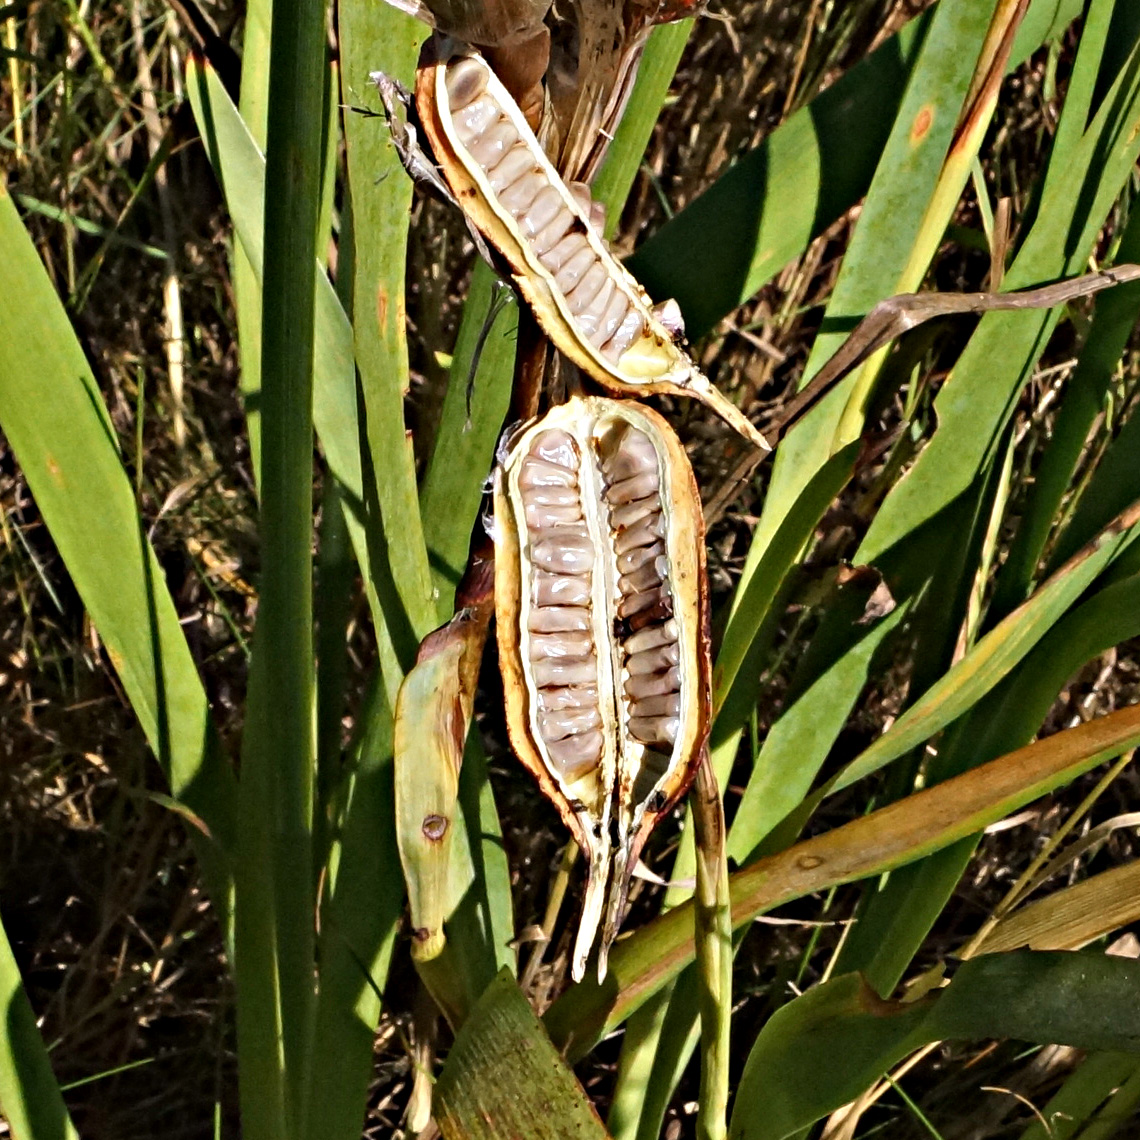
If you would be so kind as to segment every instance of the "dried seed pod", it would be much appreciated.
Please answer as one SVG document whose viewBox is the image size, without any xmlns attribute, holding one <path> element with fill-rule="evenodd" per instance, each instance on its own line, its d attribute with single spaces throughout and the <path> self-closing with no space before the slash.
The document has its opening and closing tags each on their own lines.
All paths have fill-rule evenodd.
<svg viewBox="0 0 1140 1140">
<path fill-rule="evenodd" d="M 710 675 L 703 523 L 695 479 L 679 441 L 661 416 L 633 402 L 577 396 L 513 435 L 495 475 L 496 616 L 509 731 L 514 749 L 555 805 L 587 858 L 589 869 L 585 900 L 571 968 L 579 980 L 600 925 L 598 976 L 604 978 L 608 951 L 617 931 L 633 868 L 650 831 L 689 786 L 708 734 Z M 550 484 L 574 491 L 575 509 L 559 514 L 533 498 Z M 620 522 L 631 482 L 647 509 L 631 527 Z"/>
<path fill-rule="evenodd" d="M 578 186 L 572 189 L 559 176 L 519 108 L 482 57 L 447 40 L 426 44 L 416 82 L 417 108 L 441 171 L 471 223 L 507 262 L 517 287 L 554 345 L 611 393 L 630 395 L 660 393 L 695 397 L 710 407 L 756 446 L 769 451 L 768 443 L 746 417 L 702 374 L 681 346 L 676 324 L 654 306 L 639 283 L 612 254 L 591 219 L 595 211 Z"/>
</svg>

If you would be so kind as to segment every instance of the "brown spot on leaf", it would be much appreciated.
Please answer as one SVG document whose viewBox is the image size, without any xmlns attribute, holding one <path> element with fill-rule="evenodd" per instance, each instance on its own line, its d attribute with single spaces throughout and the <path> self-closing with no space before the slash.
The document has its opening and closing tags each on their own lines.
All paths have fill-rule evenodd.
<svg viewBox="0 0 1140 1140">
<path fill-rule="evenodd" d="M 422 825 L 422 832 L 429 841 L 437 843 L 443 840 L 448 828 L 448 820 L 443 816 L 436 814 L 429 814 L 424 819 Z"/>
<path fill-rule="evenodd" d="M 377 296 L 377 316 L 378 324 L 381 329 L 386 328 L 388 316 L 389 300 L 387 288 L 382 284 L 378 287 Z"/>
<path fill-rule="evenodd" d="M 413 938 L 418 942 L 422 943 L 426 942 L 432 937 L 431 932 L 427 927 L 418 927 L 413 932 Z"/>
<path fill-rule="evenodd" d="M 47 471 L 56 485 L 62 487 L 64 483 L 60 466 L 51 453 L 46 455 L 45 464 Z"/>
<path fill-rule="evenodd" d="M 934 118 L 934 112 L 932 106 L 926 105 L 920 109 L 913 123 L 910 135 L 912 145 L 916 145 L 922 141 L 930 131 Z"/>
<path fill-rule="evenodd" d="M 825 860 L 821 856 L 809 855 L 802 855 L 797 860 L 797 865 L 799 869 L 807 871 L 816 869 L 823 864 Z"/>
</svg>

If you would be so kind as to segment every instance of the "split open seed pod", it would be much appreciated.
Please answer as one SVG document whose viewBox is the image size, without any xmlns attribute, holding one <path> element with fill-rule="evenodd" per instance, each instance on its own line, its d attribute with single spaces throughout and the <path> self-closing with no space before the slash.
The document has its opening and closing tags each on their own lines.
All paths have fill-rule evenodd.
<svg viewBox="0 0 1140 1140">
<path fill-rule="evenodd" d="M 620 923 L 633 869 L 648 835 L 691 784 L 707 736 L 710 711 L 710 663 L 703 521 L 695 479 L 680 442 L 660 415 L 636 403 L 579 395 L 512 435 L 495 476 L 496 618 L 509 733 L 515 752 L 557 808 L 586 857 L 589 875 L 571 969 L 580 980 L 600 926 L 598 973 L 604 979 L 609 948 Z"/>
<path fill-rule="evenodd" d="M 694 397 L 709 406 L 756 446 L 768 451 L 767 442 L 747 418 L 700 372 L 681 344 L 679 327 L 654 306 L 639 283 L 612 254 L 601 233 L 591 223 L 591 202 L 585 188 L 571 189 L 556 171 L 521 111 L 484 59 L 456 42 L 437 38 L 426 44 L 416 79 L 416 106 L 440 169 L 467 218 L 504 260 L 519 291 L 554 345 L 608 391 L 626 395 L 668 394 Z"/>
</svg>

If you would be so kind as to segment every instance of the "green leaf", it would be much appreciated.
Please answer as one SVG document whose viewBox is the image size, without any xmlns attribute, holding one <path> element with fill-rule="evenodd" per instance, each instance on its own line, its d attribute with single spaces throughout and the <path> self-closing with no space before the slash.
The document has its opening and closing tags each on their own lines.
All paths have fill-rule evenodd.
<svg viewBox="0 0 1140 1140">
<path fill-rule="evenodd" d="M 999 578 L 997 591 L 990 607 L 990 620 L 998 620 L 1023 600 L 1029 592 L 1039 562 L 1096 417 L 1103 409 L 1105 395 L 1140 311 L 1140 283 L 1113 288 L 1098 299 L 1093 323 L 1068 386 L 1045 453 L 1029 490 L 1028 499 L 1017 534 Z M 1121 262 L 1140 261 L 1140 210 L 1133 210 L 1116 255 Z M 1070 554 L 1086 539 L 1078 540 L 1079 530 L 1066 535 Z M 1140 495 L 1140 487 L 1130 497 Z"/>
<path fill-rule="evenodd" d="M 424 532 L 432 565 L 439 620 L 447 620 L 452 614 L 455 589 L 467 564 L 471 535 L 483 498 L 483 490 L 508 409 L 514 375 L 518 321 L 517 304 L 505 304 L 489 328 L 484 327 L 491 315 L 497 277 L 492 269 L 480 260 L 474 268 L 453 357 L 438 434 L 420 495 Z M 479 342 L 483 341 L 470 398 L 470 420 L 468 416 L 468 379 Z"/>
<path fill-rule="evenodd" d="M 15 1140 L 78 1140 L 79 1135 L 71 1121 L 60 1089 L 52 1071 L 49 1055 L 37 1026 L 35 1015 L 28 1001 L 6 932 L 0 926 L 0 1007 L 4 1012 L 0 1038 L 0 1112 Z"/>
<path fill-rule="evenodd" d="M 1104 569 L 1140 534 L 1140 505 L 1126 513 L 1077 558 L 1046 582 L 1030 599 L 1000 623 L 935 684 L 886 733 L 836 775 L 827 790 L 837 792 L 872 773 L 929 738 L 971 708 L 1021 661 Z"/>
<path fill-rule="evenodd" d="M 1010 676 L 977 704 L 945 736 L 925 775 L 929 783 L 945 780 L 1028 742 L 1035 735 L 1064 684 L 1080 667 L 1120 641 L 1140 634 L 1140 577 L 1133 576 L 1105 587 L 1054 623 L 1048 633 Z M 895 874 L 873 894 L 866 910 L 844 945 L 839 962 L 839 970 L 860 969 L 879 992 L 887 993 L 895 986 L 955 888 L 977 843 L 971 837 Z"/>
<path fill-rule="evenodd" d="M 76 588 L 88 611 L 175 797 L 206 825 L 208 838 L 193 827 L 190 831 L 222 928 L 228 931 L 231 884 L 228 861 L 237 838 L 236 782 L 211 721 L 207 699 L 118 453 L 115 435 L 89 365 L 9 196 L 0 188 L 0 245 L 5 251 L 5 287 L 0 290 L 0 424 Z"/>
<path fill-rule="evenodd" d="M 844 975 L 819 986 L 777 1011 L 765 1026 L 744 1067 L 729 1134 L 736 1140 L 783 1140 L 855 1098 L 906 1055 L 933 1041 L 1007 1037 L 1043 1044 L 1059 1043 L 1087 1049 L 1118 1049 L 1140 1054 L 1140 1017 L 1133 997 L 1140 982 L 1140 962 L 1094 953 L 1016 951 L 1008 954 L 986 955 L 963 964 L 949 986 L 931 998 L 912 1003 L 882 1002 L 857 974 Z"/>
<path fill-rule="evenodd" d="M 328 901 L 322 910 L 319 949 L 320 973 L 305 1134 L 306 1140 L 359 1140 L 364 1121 L 368 1086 L 373 1074 L 373 1041 L 405 894 L 395 837 L 392 738 L 392 711 L 386 703 L 385 687 L 375 678 L 358 718 L 363 727 L 349 778 L 341 840 L 329 870 Z"/>
<path fill-rule="evenodd" d="M 326 73 L 324 5 L 317 0 L 275 0 L 272 19 L 264 213 L 264 294 L 274 300 L 262 310 L 260 582 L 244 731 L 239 804 L 243 821 L 235 864 L 237 899 L 235 931 L 238 1042 L 243 1133 L 252 1140 L 301 1136 L 314 1010 L 315 890 L 312 861 L 315 687 L 312 630 L 312 545 L 313 373 L 315 353 L 315 298 L 318 280 L 324 279 L 316 258 L 320 203 Z"/>
<path fill-rule="evenodd" d="M 993 460 L 1001 432 L 1013 411 L 1017 394 L 1033 368 L 1057 319 L 1056 312 L 990 312 L 982 320 L 935 402 L 939 429 L 906 476 L 895 487 L 876 516 L 860 550 L 860 558 L 874 562 L 923 522 L 933 519 L 969 487 L 983 467 Z M 1068 169 L 1083 172 L 1079 193 L 1068 178 L 1045 194 L 1036 219 L 1004 281 L 1004 289 L 1012 290 L 1075 274 L 1083 267 L 1096 237 L 1140 152 L 1140 133 L 1134 134 L 1130 126 L 1140 114 L 1140 59 L 1135 48 L 1066 163 Z"/>
<path fill-rule="evenodd" d="M 654 27 L 642 55 L 630 99 L 616 129 L 602 166 L 591 186 L 592 196 L 606 207 L 606 236 L 611 239 L 618 230 L 622 210 L 632 187 L 694 23 L 692 18 Z"/>
<path fill-rule="evenodd" d="M 510 1140 L 523 1136 L 537 1140 L 576 1140 L 607 1135 L 587 1096 L 564 1060 L 560 1057 L 509 972 L 503 971 L 490 985 L 458 1035 L 435 1087 L 434 1111 L 445 1140 Z"/>
<path fill-rule="evenodd" d="M 1066 1080 L 1060 1089 L 1040 1111 L 1044 1121 L 1035 1121 L 1021 1135 L 1020 1140 L 1071 1140 L 1079 1132 L 1088 1140 L 1093 1140 L 1082 1128 L 1103 1104 L 1105 1112 L 1117 1117 L 1117 1125 L 1132 1111 L 1135 1103 L 1121 1103 L 1120 1098 L 1126 1086 L 1136 1090 L 1140 1064 L 1140 1058 L 1131 1054 L 1115 1053 L 1100 1053 L 1088 1056 Z"/>
<path fill-rule="evenodd" d="M 384 120 L 348 113 L 344 122 L 352 222 L 352 317 L 356 358 L 366 416 L 366 433 L 374 480 L 366 499 L 375 496 L 386 541 L 391 577 L 408 623 L 407 636 L 393 628 L 393 640 L 404 672 L 411 666 L 419 640 L 436 625 L 436 608 L 418 498 L 413 450 L 405 428 L 403 407 L 408 384 L 404 288 L 407 232 L 413 187 L 401 168 Z M 340 9 L 343 100 L 348 106 L 379 104 L 368 78 L 377 68 L 406 82 L 410 81 L 424 29 L 417 21 L 369 0 L 351 0 Z"/>
</svg>

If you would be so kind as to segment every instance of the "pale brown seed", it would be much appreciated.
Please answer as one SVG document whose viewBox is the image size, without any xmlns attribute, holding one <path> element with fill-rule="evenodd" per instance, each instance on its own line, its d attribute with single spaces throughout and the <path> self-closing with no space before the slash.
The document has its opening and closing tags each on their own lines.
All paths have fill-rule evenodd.
<svg viewBox="0 0 1140 1140">
<path fill-rule="evenodd" d="M 590 601 L 590 582 L 588 577 L 552 574 L 540 570 L 535 573 L 533 583 L 533 596 L 535 604 L 539 606 L 586 606 Z"/>
<path fill-rule="evenodd" d="M 600 348 L 611 340 L 629 310 L 630 300 L 622 290 L 615 287 L 613 294 L 599 322 L 597 329 L 591 337 L 591 342 L 596 348 Z"/>
<path fill-rule="evenodd" d="M 653 469 L 614 483 L 607 489 L 606 498 L 610 503 L 619 505 L 645 498 L 658 491 L 660 482 L 657 470 Z"/>
<path fill-rule="evenodd" d="M 472 141 L 479 137 L 500 119 L 500 110 L 494 101 L 488 97 L 481 96 L 460 110 L 453 113 L 452 119 L 456 136 L 463 145 L 469 147 Z"/>
<path fill-rule="evenodd" d="M 612 278 L 606 278 L 600 290 L 584 311 L 579 314 L 577 320 L 579 331 L 591 341 L 596 335 L 602 318 L 615 292 L 615 286 Z"/>
<path fill-rule="evenodd" d="M 557 430 L 549 430 L 538 435 L 532 444 L 528 461 L 537 458 L 547 463 L 573 471 L 577 471 L 580 461 L 578 446 L 568 432 Z"/>
<path fill-rule="evenodd" d="M 449 107 L 453 112 L 464 107 L 485 91 L 488 83 L 488 71 L 484 65 L 472 58 L 461 58 L 449 66 L 446 71 L 445 82 Z"/>
<path fill-rule="evenodd" d="M 681 684 L 680 671 L 678 667 L 672 667 L 662 672 L 628 677 L 624 684 L 624 690 L 629 697 L 635 700 L 678 692 Z"/>
<path fill-rule="evenodd" d="M 535 455 L 530 455 L 521 464 L 519 478 L 519 486 L 524 489 L 553 486 L 564 487 L 576 487 L 577 481 L 575 469 L 567 465 L 546 461 Z"/>
<path fill-rule="evenodd" d="M 649 515 L 659 513 L 661 505 L 660 499 L 655 490 L 650 496 L 616 507 L 612 512 L 611 521 L 615 530 L 624 530 L 636 524 Z"/>
<path fill-rule="evenodd" d="M 527 172 L 534 169 L 534 159 L 527 146 L 520 141 L 499 162 L 489 176 L 489 182 L 495 193 L 499 194 Z"/>
<path fill-rule="evenodd" d="M 635 653 L 656 648 L 661 645 L 676 641 L 679 635 L 679 631 L 676 621 L 670 620 L 659 626 L 647 628 L 632 636 L 625 643 L 625 650 L 630 653 Z"/>
<path fill-rule="evenodd" d="M 629 724 L 629 731 L 633 737 L 646 744 L 667 743 L 671 745 L 675 742 L 679 729 L 679 718 L 649 717 L 631 717 Z"/>
<path fill-rule="evenodd" d="M 650 696 L 633 702 L 631 709 L 631 717 L 646 717 L 677 716 L 680 711 L 680 692 L 674 692 L 665 694 Z"/>
<path fill-rule="evenodd" d="M 541 171 L 535 169 L 524 173 L 515 181 L 499 193 L 499 203 L 517 219 L 532 204 L 539 193 L 547 184 L 545 176 Z"/>
<path fill-rule="evenodd" d="M 540 606 L 532 609 L 528 617 L 528 627 L 530 631 L 538 633 L 549 633 L 565 631 L 586 631 L 590 629 L 590 610 L 584 606 Z"/>
<path fill-rule="evenodd" d="M 539 713 L 538 719 L 540 735 L 549 742 L 560 740 L 568 736 L 587 732 L 601 727 L 601 717 L 597 707 L 578 707 Z"/>
<path fill-rule="evenodd" d="M 568 781 L 573 781 L 591 773 L 600 761 L 603 744 L 603 739 L 600 730 L 578 736 L 571 736 L 559 741 L 548 743 L 547 752 L 552 765 L 559 776 Z"/>
<path fill-rule="evenodd" d="M 550 271 L 556 274 L 570 259 L 589 247 L 588 239 L 580 232 L 572 232 L 562 238 L 546 252 L 540 254 L 540 261 Z M 584 264 L 588 267 L 589 261 Z"/>
<path fill-rule="evenodd" d="M 579 316 L 587 311 L 589 307 L 608 279 L 608 271 L 605 265 L 596 260 L 593 265 L 584 273 L 580 282 L 568 293 L 566 298 L 570 309 L 574 315 Z"/>
<path fill-rule="evenodd" d="M 583 244 L 577 253 L 572 254 L 555 274 L 555 281 L 560 290 L 565 294 L 569 294 L 581 281 L 586 274 L 598 264 L 595 252 L 583 239 Z"/>
<path fill-rule="evenodd" d="M 498 123 L 470 142 L 468 149 L 475 162 L 486 172 L 493 171 L 518 140 L 518 133 L 511 122 L 502 118 Z"/>
<path fill-rule="evenodd" d="M 622 355 L 642 334 L 646 326 L 645 318 L 635 307 L 631 307 L 611 339 L 603 348 L 603 355 L 613 363 L 617 363 Z"/>
<path fill-rule="evenodd" d="M 581 503 L 576 499 L 572 504 L 554 506 L 528 500 L 525 505 L 525 516 L 527 524 L 532 530 L 538 530 L 572 524 L 580 521 L 583 517 Z"/>
<path fill-rule="evenodd" d="M 545 266 L 544 256 L 550 253 L 565 236 L 574 222 L 574 215 L 567 209 L 563 207 L 550 222 L 531 239 L 531 246 Z"/>
<path fill-rule="evenodd" d="M 614 549 L 620 555 L 637 547 L 650 545 L 662 537 L 663 521 L 661 514 L 654 514 L 646 517 L 636 525 L 618 534 L 614 542 Z"/>
<path fill-rule="evenodd" d="M 675 644 L 666 644 L 653 649 L 631 654 L 626 661 L 626 668 L 630 676 L 634 676 L 659 672 L 669 667 L 679 665 L 679 647 Z"/>
<path fill-rule="evenodd" d="M 554 688 L 537 689 L 538 702 L 540 710 L 548 712 L 571 708 L 598 708 L 598 693 L 595 685 L 580 685 Z"/>
<path fill-rule="evenodd" d="M 647 546 L 635 547 L 617 557 L 617 569 L 619 574 L 628 575 L 664 554 L 665 546 L 661 540 Z"/>
<path fill-rule="evenodd" d="M 596 558 L 593 543 L 586 532 L 577 532 L 568 528 L 556 528 L 551 532 L 541 532 L 550 535 L 535 542 L 531 549 L 531 559 L 535 566 L 556 574 L 583 574 L 590 571 Z"/>
<path fill-rule="evenodd" d="M 576 659 L 556 658 L 544 658 L 532 661 L 531 666 L 534 683 L 538 688 L 562 687 L 576 685 L 587 685 L 596 683 L 597 675 L 597 662 L 593 657 Z"/>
<path fill-rule="evenodd" d="M 533 238 L 559 214 L 564 208 L 562 196 L 555 187 L 547 185 L 539 193 L 520 220 L 520 228 L 526 237 Z"/>
<path fill-rule="evenodd" d="M 639 593 L 658 586 L 664 581 L 667 575 L 667 563 L 665 558 L 661 557 L 649 561 L 633 571 L 622 576 L 619 581 L 620 592 L 624 595 Z"/>
<path fill-rule="evenodd" d="M 584 658 L 593 653 L 593 638 L 589 630 L 584 631 L 564 631 L 532 634 L 530 641 L 530 654 L 532 661 L 547 657 L 556 658 Z"/>
<path fill-rule="evenodd" d="M 635 429 L 631 429 L 624 432 L 611 454 L 603 460 L 603 469 L 608 481 L 612 484 L 618 483 L 635 475 L 651 471 L 656 472 L 658 467 L 658 456 L 653 444 L 645 434 Z"/>
</svg>

